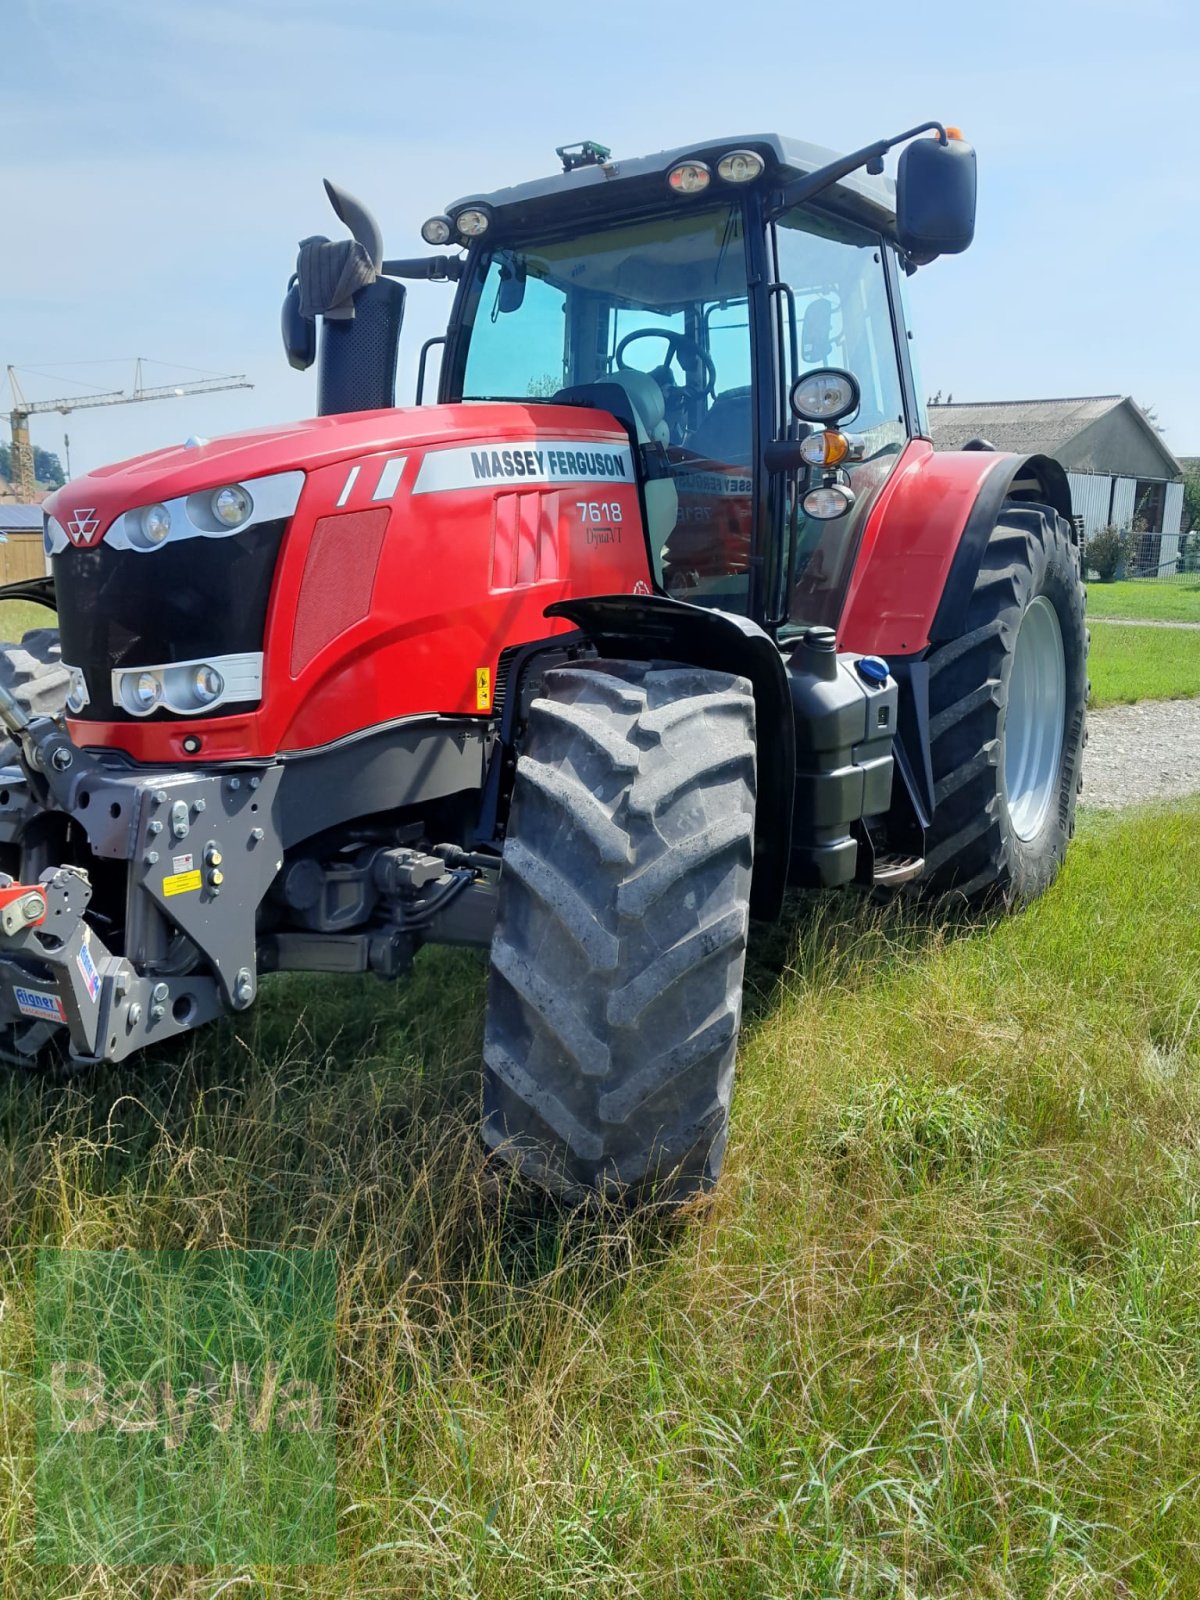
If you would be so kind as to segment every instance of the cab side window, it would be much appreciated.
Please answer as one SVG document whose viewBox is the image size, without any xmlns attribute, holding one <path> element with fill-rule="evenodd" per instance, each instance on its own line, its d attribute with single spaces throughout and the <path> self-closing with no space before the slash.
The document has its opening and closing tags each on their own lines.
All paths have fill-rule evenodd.
<svg viewBox="0 0 1200 1600">
<path fill-rule="evenodd" d="M 779 279 L 792 290 L 798 349 L 798 369 L 788 381 L 813 368 L 838 367 L 851 371 L 860 384 L 862 399 L 860 413 L 846 424 L 851 431 L 865 438 L 867 457 L 903 446 L 908 433 L 880 240 L 860 230 L 804 209 L 783 215 L 775 228 Z"/>
</svg>

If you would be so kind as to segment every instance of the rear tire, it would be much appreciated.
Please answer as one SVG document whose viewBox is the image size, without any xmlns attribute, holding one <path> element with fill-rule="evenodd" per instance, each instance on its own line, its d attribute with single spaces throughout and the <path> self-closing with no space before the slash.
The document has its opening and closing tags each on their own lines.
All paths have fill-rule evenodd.
<svg viewBox="0 0 1200 1600">
<path fill-rule="evenodd" d="M 711 1185 L 720 1171 L 728 1129 L 749 912 L 755 794 L 754 702 L 750 684 L 742 678 L 692 667 L 596 661 L 547 671 L 543 696 L 533 701 L 509 819 L 491 964 L 484 1054 L 483 1139 L 542 1187 L 572 1200 L 594 1192 L 617 1200 L 678 1202 Z"/>
<path fill-rule="evenodd" d="M 936 892 L 1019 905 L 1039 896 L 1054 880 L 1073 832 L 1086 732 L 1088 641 L 1079 555 L 1069 524 L 1049 507 L 1008 504 L 990 537 L 969 604 L 964 634 L 930 652 L 930 732 L 936 807 L 926 842 L 926 884 Z"/>
</svg>

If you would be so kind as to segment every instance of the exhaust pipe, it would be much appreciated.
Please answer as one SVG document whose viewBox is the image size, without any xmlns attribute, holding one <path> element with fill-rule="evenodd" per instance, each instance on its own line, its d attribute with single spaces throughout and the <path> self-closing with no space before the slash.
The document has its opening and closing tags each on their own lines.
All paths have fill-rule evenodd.
<svg viewBox="0 0 1200 1600">
<path fill-rule="evenodd" d="M 283 337 L 290 365 L 302 370 L 318 360 L 318 411 L 321 416 L 393 407 L 398 351 L 406 298 L 405 287 L 380 275 L 383 253 L 382 231 L 369 211 L 358 199 L 326 179 L 325 188 L 336 216 L 348 227 L 353 239 L 333 242 L 320 236 L 302 240 L 296 270 L 283 307 Z M 318 353 L 316 318 L 322 318 Z"/>
</svg>

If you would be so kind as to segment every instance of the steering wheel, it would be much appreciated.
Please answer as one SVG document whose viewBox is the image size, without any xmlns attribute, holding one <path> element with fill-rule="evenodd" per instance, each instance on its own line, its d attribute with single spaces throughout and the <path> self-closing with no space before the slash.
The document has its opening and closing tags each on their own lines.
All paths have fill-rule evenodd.
<svg viewBox="0 0 1200 1600">
<path fill-rule="evenodd" d="M 667 346 L 666 359 L 652 374 L 664 389 L 669 386 L 692 398 L 701 399 L 714 393 L 716 381 L 716 367 L 711 357 L 694 339 L 673 330 L 656 328 L 635 329 L 621 339 L 615 351 L 616 364 L 619 370 L 643 370 L 632 367 L 624 358 L 624 352 L 635 341 L 650 338 L 663 339 Z M 684 362 L 701 365 L 704 379 L 703 386 L 698 392 L 686 382 L 687 367 Z M 686 379 L 683 385 L 675 386 L 669 371 L 672 360 L 677 361 Z"/>
</svg>

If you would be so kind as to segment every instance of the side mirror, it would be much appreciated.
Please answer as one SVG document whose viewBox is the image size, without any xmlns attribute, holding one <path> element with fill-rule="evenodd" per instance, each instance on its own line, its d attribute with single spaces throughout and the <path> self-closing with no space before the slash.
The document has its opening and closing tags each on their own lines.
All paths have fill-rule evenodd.
<svg viewBox="0 0 1200 1600">
<path fill-rule="evenodd" d="M 904 148 L 898 161 L 896 221 L 897 241 L 918 266 L 926 264 L 940 255 L 960 253 L 971 244 L 974 233 L 976 205 L 976 156 L 974 148 L 959 138 L 950 137 L 944 145 L 937 137 L 916 139 Z"/>
<path fill-rule="evenodd" d="M 803 361 L 815 365 L 827 359 L 833 347 L 831 336 L 833 304 L 827 299 L 819 298 L 809 303 L 804 312 L 801 331 L 801 352 Z"/>
<path fill-rule="evenodd" d="M 317 336 L 315 320 L 304 316 L 300 310 L 300 294 L 298 278 L 294 274 L 287 289 L 281 312 L 281 329 L 286 356 L 289 364 L 293 369 L 303 371 L 312 366 L 316 356 Z"/>
<path fill-rule="evenodd" d="M 507 253 L 501 263 L 496 305 L 498 314 L 506 314 L 519 310 L 524 300 L 527 278 L 525 257 L 512 253 Z"/>
</svg>

